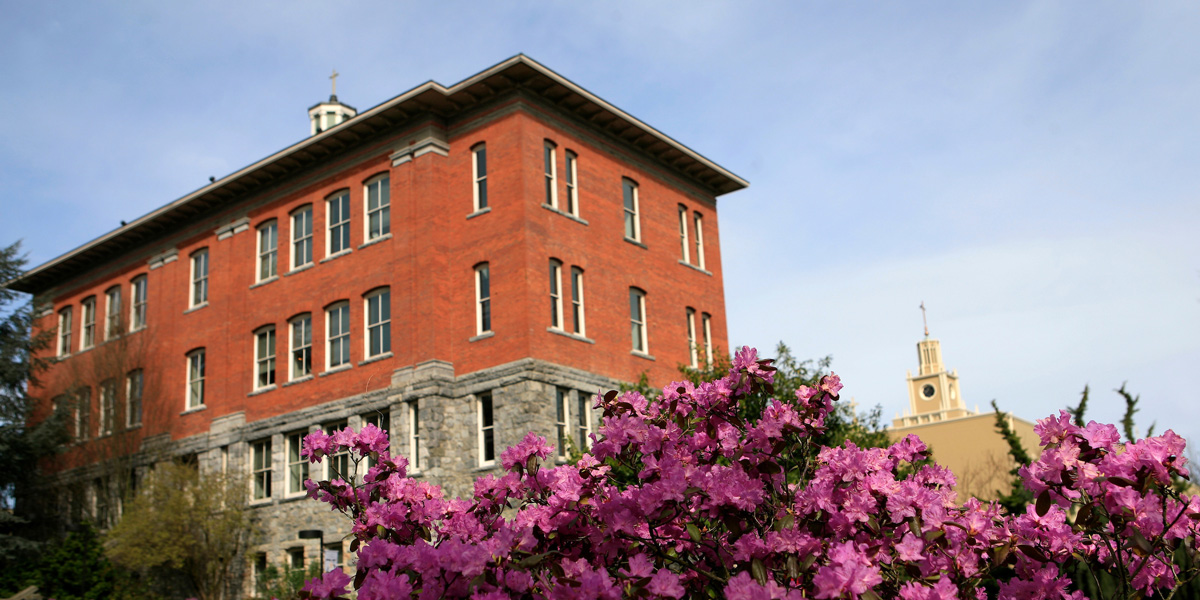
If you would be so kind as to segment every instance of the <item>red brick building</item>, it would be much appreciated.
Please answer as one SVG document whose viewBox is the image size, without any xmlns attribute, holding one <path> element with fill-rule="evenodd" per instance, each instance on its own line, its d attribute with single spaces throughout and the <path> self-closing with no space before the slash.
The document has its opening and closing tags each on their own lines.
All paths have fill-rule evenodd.
<svg viewBox="0 0 1200 600">
<path fill-rule="evenodd" d="M 78 513 L 111 519 L 104 491 L 114 485 L 95 467 L 101 458 L 121 456 L 136 469 L 171 456 L 195 456 L 202 468 L 243 468 L 251 478 L 251 499 L 273 523 L 259 551 L 304 547 L 294 534 L 298 521 L 327 518 L 314 503 L 298 502 L 296 439 L 311 429 L 375 421 L 391 430 L 393 452 L 409 456 L 419 473 L 461 494 L 478 471 L 492 468 L 500 451 L 532 429 L 554 439 L 584 441 L 597 422 L 588 409 L 590 394 L 646 373 L 659 386 L 677 375 L 677 367 L 728 349 L 716 197 L 747 186 L 744 180 L 527 57 L 516 56 L 448 88 L 429 81 L 360 114 L 333 98 L 311 109 L 313 135 L 30 271 L 13 286 L 52 303 L 38 327 L 59 332 L 49 351 L 58 359 L 40 381 L 45 410 L 68 410 L 77 441 L 57 463 L 64 481 L 77 482 L 62 503 Z M 326 540 L 345 527 L 330 517 Z"/>
</svg>

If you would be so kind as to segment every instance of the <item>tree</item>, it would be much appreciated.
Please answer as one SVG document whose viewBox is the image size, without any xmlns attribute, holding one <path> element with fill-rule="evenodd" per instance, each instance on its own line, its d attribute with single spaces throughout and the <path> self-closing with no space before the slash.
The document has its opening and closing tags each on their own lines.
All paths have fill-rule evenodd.
<svg viewBox="0 0 1200 600">
<path fill-rule="evenodd" d="M 254 525 L 246 506 L 244 480 L 238 476 L 218 472 L 202 473 L 192 465 L 164 463 L 153 470 L 126 506 L 125 514 L 109 533 L 106 544 L 109 558 L 116 563 L 143 574 L 162 580 L 174 575 L 182 578 L 189 589 L 203 600 L 218 600 L 225 597 L 234 573 L 238 570 L 247 541 L 254 533 Z"/>
<path fill-rule="evenodd" d="M 105 556 L 97 533 L 90 525 L 84 524 L 71 533 L 62 541 L 49 547 L 44 554 L 36 572 L 39 592 L 43 597 L 61 600 L 95 600 L 114 597 L 114 593 L 118 587 L 119 573 Z"/>
<path fill-rule="evenodd" d="M 37 314 L 35 303 L 8 287 L 11 281 L 20 275 L 25 262 L 19 242 L 0 248 L 0 464 L 5 465 L 0 471 L 0 593 L 11 593 L 28 582 L 32 567 L 44 542 L 52 536 L 54 520 L 47 517 L 48 503 L 37 497 L 42 459 L 55 453 L 66 439 L 60 416 L 56 415 L 30 426 L 36 401 L 28 395 L 29 386 L 36 384 L 36 377 L 45 365 L 38 355 L 54 336 L 53 330 L 34 336 L 31 327 Z"/>
</svg>

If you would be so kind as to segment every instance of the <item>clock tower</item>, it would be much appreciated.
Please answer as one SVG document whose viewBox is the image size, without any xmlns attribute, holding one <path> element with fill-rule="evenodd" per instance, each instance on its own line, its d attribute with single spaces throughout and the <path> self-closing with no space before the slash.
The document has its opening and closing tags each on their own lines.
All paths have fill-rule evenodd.
<svg viewBox="0 0 1200 600">
<path fill-rule="evenodd" d="M 908 392 L 910 405 L 909 410 L 902 420 L 904 424 L 939 421 L 976 414 L 967 408 L 961 396 L 957 372 L 946 369 L 943 362 L 939 340 L 930 337 L 926 321 L 924 338 L 917 343 L 919 369 L 915 377 L 910 370 L 907 374 Z M 922 302 L 921 307 L 924 321 L 925 308 Z"/>
</svg>

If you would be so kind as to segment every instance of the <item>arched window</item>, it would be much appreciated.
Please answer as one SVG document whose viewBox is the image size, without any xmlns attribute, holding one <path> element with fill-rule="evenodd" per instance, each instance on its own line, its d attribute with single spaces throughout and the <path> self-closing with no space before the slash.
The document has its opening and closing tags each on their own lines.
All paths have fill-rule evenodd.
<svg viewBox="0 0 1200 600">
<path fill-rule="evenodd" d="M 472 147 L 472 161 L 473 193 L 474 200 L 473 211 L 476 212 L 488 207 L 487 178 L 487 167 L 486 146 L 483 142 Z"/>
<path fill-rule="evenodd" d="M 631 326 L 632 350 L 637 353 L 648 354 L 648 344 L 645 297 L 645 291 L 632 286 L 629 290 L 629 299 Z"/>
</svg>

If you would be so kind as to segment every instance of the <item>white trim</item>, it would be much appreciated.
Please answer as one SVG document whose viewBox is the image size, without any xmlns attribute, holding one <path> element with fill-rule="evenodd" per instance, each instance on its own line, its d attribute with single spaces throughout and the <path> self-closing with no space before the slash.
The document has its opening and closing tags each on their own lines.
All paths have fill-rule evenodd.
<svg viewBox="0 0 1200 600">
<path fill-rule="evenodd" d="M 130 282 L 131 295 L 130 312 L 130 332 L 136 331 L 146 327 L 148 314 L 148 276 L 144 274 L 133 277 Z M 139 298 L 139 287 L 141 292 Z"/>
<path fill-rule="evenodd" d="M 97 431 L 97 438 L 104 437 L 112 434 L 115 428 L 116 396 L 116 382 L 111 379 L 100 382 L 99 389 L 99 399 Z"/>
<path fill-rule="evenodd" d="M 256 391 L 272 388 L 276 385 L 277 374 L 277 337 L 275 324 L 261 327 L 254 332 L 254 351 L 252 372 L 253 376 L 252 383 L 252 389 Z M 261 378 L 264 373 L 268 375 L 268 381 L 262 383 Z M 263 370 L 264 366 L 269 367 L 267 371 Z"/>
<path fill-rule="evenodd" d="M 104 340 L 108 341 L 120 336 L 122 328 L 120 320 L 121 312 L 121 285 L 116 285 L 109 288 L 105 291 L 106 305 L 105 303 L 104 336 Z"/>
<path fill-rule="evenodd" d="M 552 318 L 551 327 L 555 329 L 565 330 L 563 307 L 562 270 L 563 263 L 557 259 L 551 258 L 549 262 L 549 273 L 550 293 L 552 312 Z"/>
<path fill-rule="evenodd" d="M 390 226 L 391 222 L 390 205 L 390 173 L 385 172 L 372 177 L 363 183 L 363 234 L 364 244 L 369 243 L 389 235 L 391 231 Z M 371 186 L 382 183 L 379 187 L 380 193 L 380 204 L 373 211 L 370 207 Z M 370 227 L 372 213 L 381 213 L 382 215 L 379 233 L 373 236 Z"/>
<path fill-rule="evenodd" d="M 492 331 L 491 288 L 490 266 L 488 262 L 484 262 L 476 265 L 474 269 L 477 336 L 483 335 Z M 488 284 L 487 296 L 481 295 L 483 273 L 486 273 Z M 487 328 L 484 327 L 484 306 L 486 302 L 487 308 Z"/>
<path fill-rule="evenodd" d="M 405 403 L 407 412 L 406 417 L 407 448 L 409 463 L 408 473 L 413 474 L 420 473 L 421 469 L 420 456 L 420 434 L 419 399 L 415 399 Z"/>
<path fill-rule="evenodd" d="M 693 213 L 693 219 L 697 260 L 697 266 L 702 270 L 706 269 L 703 229 L 703 222 L 701 213 L 697 211 Z"/>
<path fill-rule="evenodd" d="M 284 498 L 304 496 L 307 492 L 303 484 L 304 480 L 309 478 L 309 462 L 300 455 L 303 445 L 303 440 L 308 431 L 296 431 L 284 435 L 284 480 Z M 292 470 L 292 465 L 300 465 L 301 477 L 299 482 L 293 481 Z M 296 439 L 296 448 L 295 461 L 292 460 L 292 439 Z M 293 482 L 298 489 L 293 491 Z"/>
<path fill-rule="evenodd" d="M 649 355 L 645 295 L 644 291 L 635 287 L 629 287 L 631 315 L 630 313 L 631 327 L 636 326 L 641 347 L 639 348 L 637 344 L 633 344 L 632 351 L 643 354 Z M 632 300 L 636 298 L 637 302 L 636 306 L 639 314 L 635 315 L 633 312 L 634 306 Z M 633 342 L 631 330 L 631 342 Z"/>
<path fill-rule="evenodd" d="M 349 238 L 349 234 L 351 222 L 350 207 L 350 192 L 348 188 L 334 192 L 325 198 L 326 212 L 326 225 L 325 229 L 326 249 L 326 257 L 334 256 L 351 249 L 352 242 Z M 345 244 L 337 250 L 333 250 L 333 241 L 334 229 L 338 228 L 340 232 L 342 227 L 346 227 Z M 344 202 L 340 202 L 339 210 L 344 208 L 345 212 L 337 222 L 333 222 L 332 209 L 334 201 L 342 201 L 344 198 Z"/>
<path fill-rule="evenodd" d="M 569 149 L 565 149 L 564 153 L 565 167 L 567 206 L 566 214 L 579 218 L 578 172 L 577 171 L 578 155 Z"/>
<path fill-rule="evenodd" d="M 590 396 L 579 390 L 574 390 L 573 393 L 576 401 L 576 405 L 579 409 L 577 416 L 577 421 L 575 426 L 576 434 L 582 430 L 582 439 L 578 441 L 578 449 L 581 453 L 589 451 L 590 445 L 590 435 L 592 431 L 591 416 L 592 408 L 589 402 Z"/>
<path fill-rule="evenodd" d="M 200 348 L 187 353 L 185 385 L 185 410 L 194 410 L 207 405 L 204 403 L 206 370 L 206 348 Z M 193 393 L 195 383 L 199 383 L 199 398 L 197 403 Z M 194 377 L 195 363 L 199 365 L 199 377 Z"/>
<path fill-rule="evenodd" d="M 584 293 L 584 270 L 577 266 L 572 266 L 571 270 L 573 321 L 573 326 L 577 329 L 573 332 L 579 336 L 586 338 L 586 331 Z M 578 319 L 578 323 L 574 323 L 576 315 Z"/>
<path fill-rule="evenodd" d="M 555 408 L 555 436 L 556 456 L 560 459 L 568 458 L 566 439 L 571 440 L 572 429 L 570 415 L 570 409 L 571 389 L 555 386 L 555 394 L 554 398 Z"/>
<path fill-rule="evenodd" d="M 482 210 L 488 207 L 487 180 L 487 155 L 485 142 L 481 142 L 471 147 L 472 182 L 473 196 L 473 213 L 477 213 Z M 479 155 L 482 151 L 483 157 L 483 173 L 479 173 Z M 481 187 L 483 191 L 481 205 L 481 194 L 479 194 Z"/>
<path fill-rule="evenodd" d="M 363 297 L 364 353 L 364 360 L 385 355 L 391 353 L 390 287 L 382 287 L 369 293 Z M 373 325 L 371 321 L 371 314 L 370 301 L 383 296 L 387 297 L 380 305 L 381 312 L 386 308 L 387 318 L 383 319 L 381 314 L 381 320 Z M 371 331 L 373 327 L 382 327 L 382 341 L 387 343 L 382 344 L 379 352 L 372 353 L 370 348 L 372 339 Z"/>
<path fill-rule="evenodd" d="M 558 206 L 557 173 L 557 147 L 555 143 L 549 140 L 544 140 L 543 149 L 543 163 L 544 171 L 543 176 L 548 197 L 544 199 L 545 203 L 557 210 Z"/>
<path fill-rule="evenodd" d="M 94 347 L 96 342 L 95 320 L 96 314 L 96 296 L 93 295 L 86 298 L 81 301 L 82 311 L 81 320 L 80 351 Z"/>
<path fill-rule="evenodd" d="M 480 469 L 496 465 L 495 455 L 496 441 L 495 428 L 495 402 L 494 395 L 490 392 L 485 392 L 476 396 L 475 402 L 477 417 L 477 464 Z M 485 460 L 485 433 L 488 429 L 492 435 L 491 441 L 492 459 Z M 485 397 L 490 405 L 491 419 L 491 424 L 484 426 L 484 420 L 483 401 Z"/>
<path fill-rule="evenodd" d="M 57 347 L 56 356 L 61 357 L 69 355 L 71 351 L 72 336 L 73 306 L 66 306 L 58 311 L 58 329 L 56 337 L 57 341 Z"/>
<path fill-rule="evenodd" d="M 275 218 L 259 225 L 256 231 L 256 251 L 255 272 L 255 281 L 260 283 L 274 278 L 278 276 L 278 222 Z M 270 231 L 271 245 L 270 249 L 264 250 L 263 237 Z M 263 274 L 264 266 L 268 266 L 268 273 Z"/>
<path fill-rule="evenodd" d="M 260 439 L 249 442 L 250 449 L 247 454 L 249 471 L 251 475 L 248 479 L 250 500 L 251 504 L 268 502 L 273 496 L 273 470 L 272 441 L 271 437 Z M 260 473 L 265 474 L 264 483 L 264 493 L 261 497 L 256 494 L 256 483 Z M 262 469 L 256 467 L 256 458 L 260 456 L 264 456 Z M 263 452 L 258 452 L 261 447 Z"/>
<path fill-rule="evenodd" d="M 707 313 L 702 313 L 702 331 L 704 339 L 705 357 L 706 355 L 707 366 L 711 368 L 713 361 L 713 351 L 711 331 L 711 315 Z"/>
<path fill-rule="evenodd" d="M 209 252 L 209 248 L 203 248 L 194 252 L 190 256 L 190 262 L 189 307 L 193 308 L 207 304 L 209 295 L 208 282 L 209 276 L 211 269 Z M 197 273 L 197 266 L 198 262 L 202 262 L 204 272 L 203 276 L 198 278 Z M 199 291 L 203 291 L 202 298 L 198 298 Z"/>
<path fill-rule="evenodd" d="M 624 218 L 625 238 L 632 241 L 641 243 L 640 215 L 639 186 L 637 182 L 627 177 L 622 177 L 622 202 Z M 632 190 L 631 197 L 631 202 L 632 206 L 628 206 L 625 200 L 625 193 L 627 189 Z M 632 232 L 628 231 L 632 228 Z"/>
<path fill-rule="evenodd" d="M 691 263 L 690 250 L 690 245 L 688 235 L 688 222 L 689 212 L 687 207 L 682 204 L 678 204 L 678 218 L 680 241 L 681 245 L 682 261 L 689 264 Z"/>
<path fill-rule="evenodd" d="M 313 231 L 313 207 L 311 203 L 302 206 L 289 213 L 291 246 L 290 251 L 289 272 L 298 270 L 314 264 Z M 297 226 L 297 217 L 307 214 L 307 235 L 301 238 L 295 236 L 299 230 Z M 297 252 L 297 245 L 307 242 L 308 254 L 307 260 L 301 264 L 297 262 L 300 253 Z"/>
<path fill-rule="evenodd" d="M 696 310 L 690 307 L 686 307 L 687 321 L 687 338 L 689 350 L 689 365 L 693 368 L 698 368 L 698 346 L 696 336 L 695 316 Z"/>
<path fill-rule="evenodd" d="M 141 426 L 144 416 L 144 369 L 134 369 L 126 374 L 126 403 L 126 428 Z M 134 397 L 133 390 L 134 392 L 133 383 L 135 373 L 138 384 L 138 391 L 137 395 L 139 410 L 138 420 L 133 419 L 132 401 Z"/>
<path fill-rule="evenodd" d="M 289 382 L 312 377 L 312 317 L 311 313 L 304 313 L 294 317 L 288 321 L 289 341 L 288 364 L 288 378 Z M 296 350 L 308 349 L 307 358 L 307 371 L 298 375 L 295 368 L 296 364 L 295 356 Z M 296 326 L 304 321 L 308 321 L 305 327 L 308 335 L 308 342 L 305 346 L 297 347 L 296 340 L 295 332 Z"/>
<path fill-rule="evenodd" d="M 350 366 L 352 358 L 349 354 L 350 334 L 349 301 L 339 301 L 328 306 L 325 310 L 325 336 L 326 340 L 325 357 L 325 371 Z M 335 311 L 339 311 L 344 308 L 346 315 L 344 331 L 340 331 L 335 338 L 332 332 L 333 322 L 330 315 Z M 333 345 L 335 341 L 343 342 L 347 351 L 346 361 L 332 364 Z M 344 347 L 339 343 L 339 348 Z"/>
</svg>

